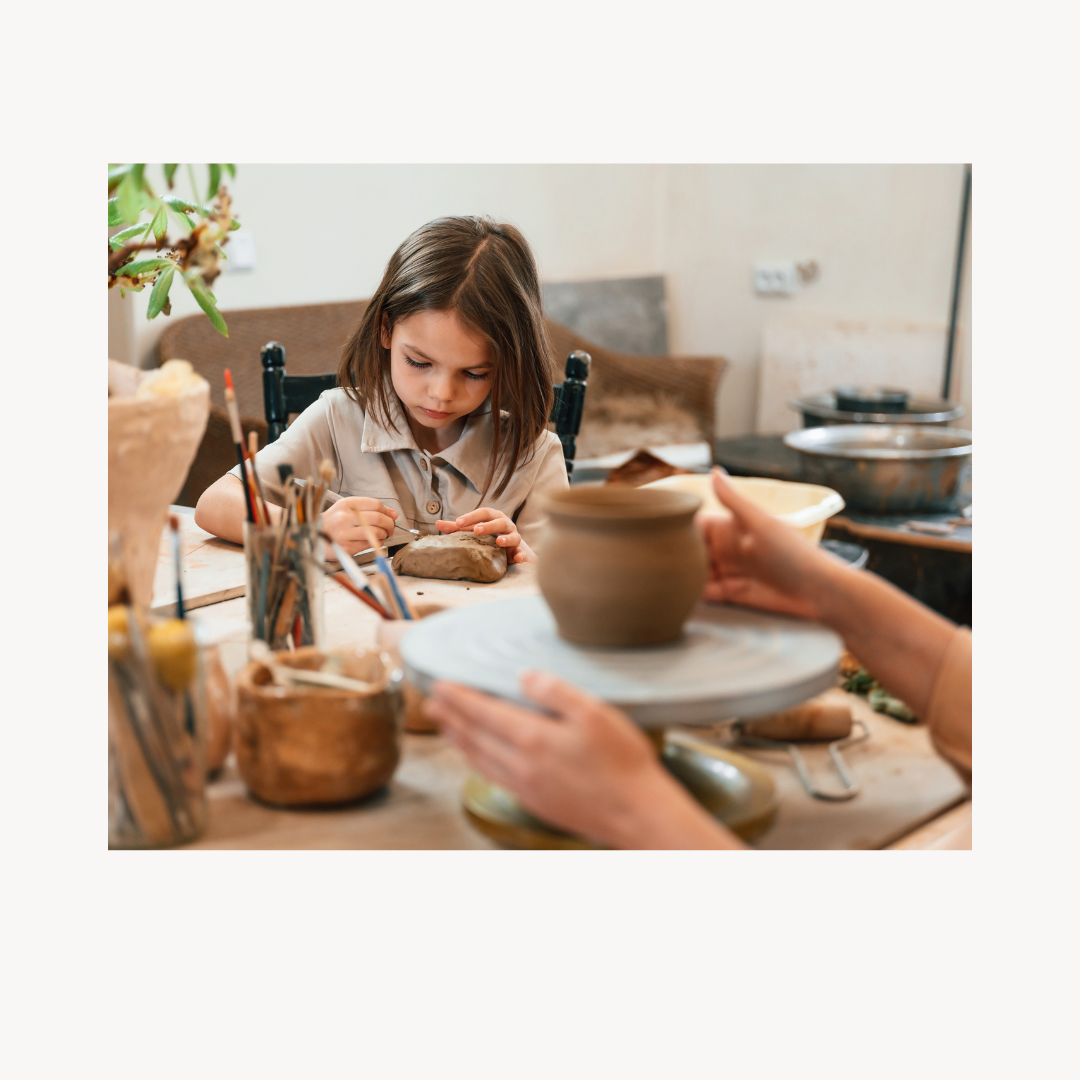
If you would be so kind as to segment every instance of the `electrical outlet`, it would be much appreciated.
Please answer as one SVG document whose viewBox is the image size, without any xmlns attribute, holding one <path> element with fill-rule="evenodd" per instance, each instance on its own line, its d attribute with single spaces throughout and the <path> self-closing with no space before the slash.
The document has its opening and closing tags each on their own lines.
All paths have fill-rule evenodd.
<svg viewBox="0 0 1080 1080">
<path fill-rule="evenodd" d="M 792 296 L 797 290 L 801 278 L 795 262 L 778 262 L 780 263 L 756 264 L 753 269 L 754 288 L 758 294 Z"/>
</svg>

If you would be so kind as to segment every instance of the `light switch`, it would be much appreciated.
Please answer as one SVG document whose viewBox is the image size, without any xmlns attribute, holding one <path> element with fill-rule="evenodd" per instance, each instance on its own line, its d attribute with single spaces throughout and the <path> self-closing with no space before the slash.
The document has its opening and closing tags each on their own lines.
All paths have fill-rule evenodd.
<svg viewBox="0 0 1080 1080">
<path fill-rule="evenodd" d="M 226 258 L 222 265 L 225 272 L 253 271 L 256 267 L 256 250 L 253 235 L 241 229 L 229 236 L 228 242 L 223 248 Z"/>
</svg>

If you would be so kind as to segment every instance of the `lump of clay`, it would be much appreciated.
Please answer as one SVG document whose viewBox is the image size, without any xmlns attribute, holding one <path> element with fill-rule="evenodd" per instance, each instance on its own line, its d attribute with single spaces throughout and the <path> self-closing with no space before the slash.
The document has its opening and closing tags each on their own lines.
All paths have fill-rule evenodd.
<svg viewBox="0 0 1080 1080">
<path fill-rule="evenodd" d="M 443 579 L 462 579 L 480 583 L 496 582 L 507 572 L 506 550 L 497 546 L 495 537 L 491 535 L 478 536 L 470 532 L 457 532 L 449 534 L 436 534 L 424 536 L 408 544 L 395 554 L 392 565 L 395 572 L 406 575 Z"/>
</svg>

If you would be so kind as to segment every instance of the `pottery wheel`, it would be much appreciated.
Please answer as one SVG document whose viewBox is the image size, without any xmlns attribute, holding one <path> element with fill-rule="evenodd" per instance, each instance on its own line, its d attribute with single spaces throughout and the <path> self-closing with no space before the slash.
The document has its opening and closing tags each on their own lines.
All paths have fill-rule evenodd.
<svg viewBox="0 0 1080 1080">
<path fill-rule="evenodd" d="M 725 605 L 699 604 L 687 622 L 682 639 L 666 645 L 638 648 L 591 648 L 571 644 L 558 636 L 554 619 L 542 596 L 508 599 L 447 611 L 426 618 L 402 638 L 401 651 L 410 680 L 425 694 L 436 679 L 453 680 L 527 706 L 518 686 L 519 674 L 528 668 L 550 672 L 617 706 L 644 728 L 677 724 L 710 724 L 724 719 L 748 718 L 787 709 L 835 685 L 842 644 L 838 635 L 814 623 Z"/>
</svg>

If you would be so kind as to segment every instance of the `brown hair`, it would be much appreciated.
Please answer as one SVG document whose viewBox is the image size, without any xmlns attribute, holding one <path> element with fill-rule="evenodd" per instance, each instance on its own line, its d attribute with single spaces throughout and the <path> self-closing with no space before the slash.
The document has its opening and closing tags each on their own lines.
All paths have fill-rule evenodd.
<svg viewBox="0 0 1080 1080">
<path fill-rule="evenodd" d="M 501 463 L 502 469 L 495 495 L 502 493 L 516 468 L 532 456 L 549 418 L 553 399 L 551 348 L 544 325 L 538 273 L 528 242 L 514 226 L 471 216 L 438 218 L 413 232 L 392 255 L 380 284 L 365 311 L 360 324 L 344 348 L 338 372 L 340 384 L 365 410 L 372 410 L 381 423 L 395 429 L 389 410 L 389 351 L 382 345 L 381 332 L 384 315 L 390 326 L 419 311 L 452 311 L 467 325 L 486 339 L 494 358 L 490 394 L 494 447 L 485 485 L 486 494 Z"/>
</svg>

